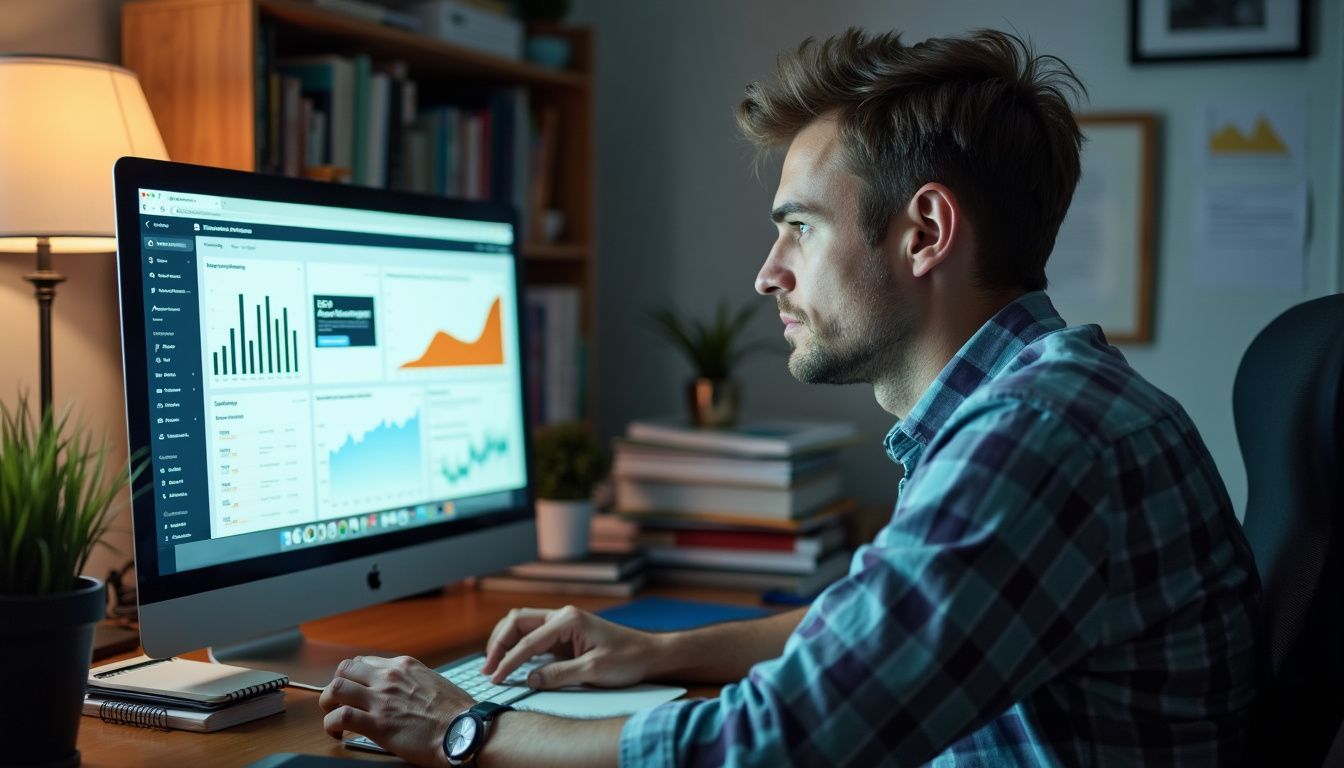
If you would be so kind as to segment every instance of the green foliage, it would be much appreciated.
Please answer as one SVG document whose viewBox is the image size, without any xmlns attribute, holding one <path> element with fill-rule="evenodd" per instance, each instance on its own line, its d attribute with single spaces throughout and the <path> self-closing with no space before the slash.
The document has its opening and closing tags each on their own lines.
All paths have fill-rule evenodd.
<svg viewBox="0 0 1344 768">
<path fill-rule="evenodd" d="M 591 498 L 594 486 L 605 477 L 610 468 L 609 457 L 587 429 L 577 424 L 558 424 L 538 431 L 534 436 L 534 464 L 536 472 L 538 498 L 557 500 L 585 500 Z"/>
<path fill-rule="evenodd" d="M 110 527 L 113 517 L 111 505 L 118 494 L 149 462 L 140 461 L 133 471 L 107 472 L 107 446 L 94 447 L 91 435 L 80 424 L 70 424 L 68 412 L 58 418 L 49 410 L 36 419 L 26 397 L 21 396 L 14 412 L 0 403 L 0 595 L 38 595 L 72 591 L 93 549 Z"/>
<path fill-rule="evenodd" d="M 750 302 L 734 312 L 726 301 L 721 301 L 712 320 L 707 322 L 682 318 L 670 308 L 662 307 L 650 313 L 659 332 L 685 354 L 701 378 L 722 380 L 730 378 L 734 369 L 747 356 L 765 348 L 760 344 L 743 345 L 740 338 L 752 318 L 762 305 L 760 301 Z"/>
</svg>

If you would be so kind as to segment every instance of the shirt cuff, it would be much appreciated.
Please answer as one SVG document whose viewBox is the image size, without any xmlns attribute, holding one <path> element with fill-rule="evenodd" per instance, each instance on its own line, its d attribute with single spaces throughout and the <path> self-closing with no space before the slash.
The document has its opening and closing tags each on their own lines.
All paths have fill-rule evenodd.
<svg viewBox="0 0 1344 768">
<path fill-rule="evenodd" d="M 620 739 L 620 765 L 659 768 L 672 768 L 677 765 L 676 755 L 678 722 L 684 722 L 687 709 L 703 702 L 699 700 L 681 700 L 666 703 L 636 713 L 627 720 L 622 729 Z"/>
</svg>

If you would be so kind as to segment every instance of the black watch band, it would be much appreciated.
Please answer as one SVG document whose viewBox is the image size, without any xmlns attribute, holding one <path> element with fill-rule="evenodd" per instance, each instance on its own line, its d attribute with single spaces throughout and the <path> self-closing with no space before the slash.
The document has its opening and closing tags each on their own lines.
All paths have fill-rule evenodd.
<svg viewBox="0 0 1344 768">
<path fill-rule="evenodd" d="M 512 710 L 512 706 L 488 702 L 479 702 L 453 719 L 445 732 L 442 742 L 443 753 L 451 765 L 471 765 L 482 748 L 488 734 L 490 721 L 503 712 Z M 469 743 L 464 746 L 459 743 L 459 725 L 465 725 L 464 720 L 474 721 L 475 726 Z M 457 746 L 456 754 L 453 746 Z"/>
</svg>

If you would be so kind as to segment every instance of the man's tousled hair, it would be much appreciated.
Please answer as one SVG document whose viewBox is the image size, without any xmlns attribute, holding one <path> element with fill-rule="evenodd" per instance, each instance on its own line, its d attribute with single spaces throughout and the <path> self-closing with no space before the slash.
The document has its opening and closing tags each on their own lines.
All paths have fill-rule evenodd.
<svg viewBox="0 0 1344 768">
<path fill-rule="evenodd" d="M 859 221 L 868 242 L 875 246 L 885 235 L 890 219 L 925 183 L 938 182 L 950 187 L 976 230 L 979 256 L 975 271 L 978 283 L 987 287 L 1035 290 L 1046 287 L 1045 264 L 1079 179 L 1082 138 L 1069 102 L 1086 91 L 1069 66 L 1055 56 L 1036 56 L 1030 45 L 1015 35 L 984 29 L 963 37 L 935 38 L 907 47 L 896 33 L 871 35 L 854 28 L 820 43 L 810 39 L 779 60 L 775 84 L 751 83 L 736 111 L 741 132 L 761 151 L 786 146 L 803 128 L 824 115 L 836 115 L 844 168 L 864 183 Z"/>
</svg>

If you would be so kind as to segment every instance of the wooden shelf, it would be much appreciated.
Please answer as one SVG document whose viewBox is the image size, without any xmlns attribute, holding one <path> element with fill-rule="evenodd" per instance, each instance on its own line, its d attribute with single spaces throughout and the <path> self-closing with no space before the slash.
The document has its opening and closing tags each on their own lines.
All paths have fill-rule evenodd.
<svg viewBox="0 0 1344 768">
<path fill-rule="evenodd" d="M 554 243 L 556 244 L 524 244 L 521 249 L 523 256 L 530 260 L 566 262 L 585 262 L 589 259 L 590 246 L 585 244 Z"/>
<path fill-rule="evenodd" d="M 328 52 L 335 41 L 375 57 L 406 61 L 417 74 L 433 76 L 471 76 L 491 83 L 587 89 L 590 83 L 590 75 L 581 72 L 549 70 L 523 61 L 510 59 L 460 46 L 422 34 L 390 27 L 314 6 L 299 0 L 258 0 L 258 11 L 268 19 L 302 32 L 318 48 Z"/>
</svg>

